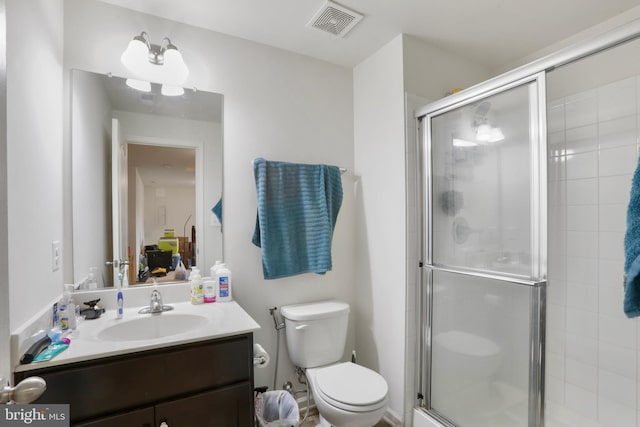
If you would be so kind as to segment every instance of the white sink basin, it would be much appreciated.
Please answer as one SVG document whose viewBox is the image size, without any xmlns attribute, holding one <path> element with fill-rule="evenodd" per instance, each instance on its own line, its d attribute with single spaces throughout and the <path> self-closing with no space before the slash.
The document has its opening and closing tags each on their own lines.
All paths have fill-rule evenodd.
<svg viewBox="0 0 640 427">
<path fill-rule="evenodd" d="M 129 341 L 146 340 L 167 337 L 195 330 L 205 325 L 208 321 L 207 317 L 199 315 L 193 314 L 160 313 L 162 314 L 142 315 L 130 320 L 128 319 L 106 328 L 99 332 L 97 338 L 106 341 Z"/>
</svg>

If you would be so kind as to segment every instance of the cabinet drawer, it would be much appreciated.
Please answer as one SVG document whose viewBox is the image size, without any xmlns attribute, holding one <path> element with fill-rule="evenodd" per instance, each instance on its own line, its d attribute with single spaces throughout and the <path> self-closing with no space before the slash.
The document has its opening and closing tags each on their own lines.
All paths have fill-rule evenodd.
<svg viewBox="0 0 640 427">
<path fill-rule="evenodd" d="M 74 427 L 151 427 L 155 427 L 154 418 L 154 408 L 146 408 L 133 411 L 118 415 L 102 418 L 99 420 L 78 424 L 74 424 Z"/>
<path fill-rule="evenodd" d="M 212 391 L 205 392 L 170 402 L 163 403 L 156 406 L 156 426 L 164 422 L 170 427 L 253 427 L 253 401 L 246 397 L 253 394 L 252 386 L 249 381 L 239 384 Z"/>
<path fill-rule="evenodd" d="M 33 374 L 43 377 L 47 383 L 47 390 L 35 403 L 69 403 L 72 423 L 130 409 L 146 406 L 154 403 L 248 380 L 252 382 L 252 334 L 247 334 L 213 341 L 190 344 L 78 363 L 70 365 L 23 372 L 16 375 L 16 381 Z"/>
</svg>

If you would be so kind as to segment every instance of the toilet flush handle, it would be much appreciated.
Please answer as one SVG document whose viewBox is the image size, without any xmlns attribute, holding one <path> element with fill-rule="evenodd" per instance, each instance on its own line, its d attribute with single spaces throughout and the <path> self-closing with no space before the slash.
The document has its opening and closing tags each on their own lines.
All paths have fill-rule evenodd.
<svg viewBox="0 0 640 427">
<path fill-rule="evenodd" d="M 299 325 L 294 328 L 297 330 L 304 330 L 309 327 L 308 326 L 307 324 L 301 324 L 303 325 Z"/>
</svg>

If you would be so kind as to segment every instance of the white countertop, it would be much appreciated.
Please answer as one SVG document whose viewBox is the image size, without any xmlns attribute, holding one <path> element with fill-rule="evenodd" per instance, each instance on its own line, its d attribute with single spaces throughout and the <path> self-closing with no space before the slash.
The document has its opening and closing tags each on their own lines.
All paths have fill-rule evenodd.
<svg viewBox="0 0 640 427">
<path fill-rule="evenodd" d="M 249 333 L 261 328 L 235 301 L 208 304 L 194 305 L 189 302 L 168 303 L 175 309 L 159 314 L 139 314 L 138 310 L 143 307 L 125 308 L 123 319 L 116 319 L 116 310 L 108 309 L 99 319 L 89 320 L 82 320 L 75 331 L 68 335 L 71 341 L 69 347 L 50 361 L 33 363 L 17 366 L 14 371 L 18 372 L 60 365 L 159 348 Z M 198 326 L 187 331 L 157 338 L 138 340 L 106 341 L 98 338 L 99 333 L 112 326 L 143 317 L 186 315 L 184 314 L 202 316 L 203 320 Z"/>
</svg>

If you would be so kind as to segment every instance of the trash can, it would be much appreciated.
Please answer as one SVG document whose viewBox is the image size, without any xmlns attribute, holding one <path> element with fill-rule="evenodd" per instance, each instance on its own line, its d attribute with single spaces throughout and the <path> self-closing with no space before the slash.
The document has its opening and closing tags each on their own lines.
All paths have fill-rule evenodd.
<svg viewBox="0 0 640 427">
<path fill-rule="evenodd" d="M 257 422 L 259 427 L 297 427 L 299 422 L 299 409 L 296 401 L 292 395 L 288 392 L 283 390 L 276 390 L 257 394 L 255 402 L 255 410 Z"/>
</svg>

